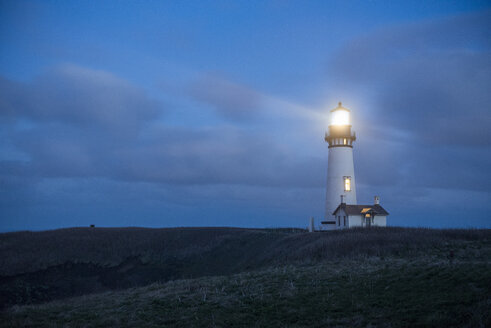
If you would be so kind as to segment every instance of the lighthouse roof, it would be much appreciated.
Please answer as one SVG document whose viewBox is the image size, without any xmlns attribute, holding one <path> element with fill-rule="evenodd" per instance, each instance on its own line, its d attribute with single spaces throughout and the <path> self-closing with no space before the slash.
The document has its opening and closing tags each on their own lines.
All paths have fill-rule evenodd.
<svg viewBox="0 0 491 328">
<path fill-rule="evenodd" d="M 342 106 L 342 102 L 338 102 L 338 106 L 330 111 L 332 112 L 340 110 L 343 110 L 349 112 L 350 112 L 350 110 Z"/>
<path fill-rule="evenodd" d="M 341 209 L 343 209 L 347 215 L 360 215 L 368 213 L 366 212 L 371 212 L 375 214 L 376 215 L 384 215 L 382 216 L 389 215 L 389 214 L 382 206 L 378 204 L 366 205 L 349 205 L 342 203 L 341 203 L 332 214 L 335 215 Z"/>
</svg>

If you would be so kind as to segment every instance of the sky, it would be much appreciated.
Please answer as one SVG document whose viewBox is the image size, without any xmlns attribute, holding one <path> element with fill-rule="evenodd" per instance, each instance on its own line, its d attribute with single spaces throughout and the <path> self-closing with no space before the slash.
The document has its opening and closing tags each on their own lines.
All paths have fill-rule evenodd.
<svg viewBox="0 0 491 328">
<path fill-rule="evenodd" d="M 491 227 L 491 5 L 489 1 L 215 1 L 0 1 L 0 231 L 39 230 L 78 226 L 134 226 L 157 227 L 194 226 L 279 227 L 306 227 L 312 215 L 318 224 L 324 216 L 328 147 L 324 140 L 329 111 L 340 101 L 351 111 L 357 138 L 354 149 L 358 204 L 372 204 L 374 195 L 381 196 L 381 205 L 389 212 L 388 225 L 452 228 Z"/>
</svg>

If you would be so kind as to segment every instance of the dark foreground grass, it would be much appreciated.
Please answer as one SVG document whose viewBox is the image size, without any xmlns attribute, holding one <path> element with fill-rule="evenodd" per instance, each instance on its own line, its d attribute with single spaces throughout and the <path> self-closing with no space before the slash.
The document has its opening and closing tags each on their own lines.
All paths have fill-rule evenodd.
<svg viewBox="0 0 491 328">
<path fill-rule="evenodd" d="M 98 294 L 38 305 L 14 307 L 1 313 L 0 327 L 140 327 L 345 327 L 491 327 L 491 265 L 487 259 L 472 258 L 442 259 L 431 257 L 407 260 L 399 258 L 383 258 L 373 257 L 335 261 L 329 261 L 311 265 L 279 267 L 235 275 L 171 281 L 123 291 Z"/>
<path fill-rule="evenodd" d="M 34 232 L 26 231 L 6 233 L 0 233 L 0 275 L 4 277 L 40 271 L 68 263 L 75 264 L 89 264 L 105 267 L 115 267 L 122 264 L 129 258 L 134 258 L 145 264 L 156 265 L 173 262 L 185 265 L 179 273 L 179 278 L 196 277 L 203 274 L 216 275 L 232 273 L 264 267 L 273 263 L 277 265 L 291 264 L 303 261 L 331 260 L 355 255 L 380 256 L 400 255 L 409 256 L 422 250 L 446 247 L 452 244 L 471 241 L 487 242 L 491 241 L 491 229 L 446 229 L 400 228 L 394 227 L 369 229 L 350 229 L 325 233 L 307 233 L 299 229 L 250 229 L 228 228 L 171 228 L 159 229 L 137 228 L 73 228 Z"/>
<path fill-rule="evenodd" d="M 77 229 L 0 235 L 0 294 L 6 307 L 0 313 L 0 327 L 332 327 L 491 327 L 491 230 L 445 230 L 393 228 L 357 229 L 327 233 L 304 233 L 299 231 L 210 228 L 206 229 Z M 61 293 L 51 296 L 48 292 L 56 287 Z M 20 305 L 45 302 L 56 299 L 60 300 L 36 305 Z M 75 298 L 67 297 L 86 294 Z"/>
</svg>

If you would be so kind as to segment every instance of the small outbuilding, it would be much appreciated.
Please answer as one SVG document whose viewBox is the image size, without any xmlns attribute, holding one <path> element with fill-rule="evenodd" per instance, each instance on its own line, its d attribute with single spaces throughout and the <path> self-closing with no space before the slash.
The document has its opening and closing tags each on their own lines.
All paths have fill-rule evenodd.
<svg viewBox="0 0 491 328">
<path fill-rule="evenodd" d="M 332 229 L 339 229 L 357 227 L 364 227 L 379 226 L 383 227 L 387 226 L 387 217 L 389 214 L 379 203 L 379 198 L 375 196 L 375 204 L 371 205 L 349 205 L 344 202 L 340 203 L 333 213 L 332 213 L 334 220 L 321 222 L 324 225 L 330 225 Z"/>
</svg>

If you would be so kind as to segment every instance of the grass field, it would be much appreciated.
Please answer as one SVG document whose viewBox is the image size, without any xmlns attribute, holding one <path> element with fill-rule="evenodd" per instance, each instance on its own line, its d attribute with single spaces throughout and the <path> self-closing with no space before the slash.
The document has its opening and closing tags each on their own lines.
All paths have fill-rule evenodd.
<svg viewBox="0 0 491 328">
<path fill-rule="evenodd" d="M 184 279 L 186 274 L 174 279 L 163 279 L 145 286 L 120 289 L 38 304 L 9 306 L 0 313 L 0 327 L 104 327 L 111 326 L 134 327 L 138 326 L 157 327 L 167 326 L 184 327 L 463 327 L 491 327 L 491 232 L 487 230 L 440 230 L 391 228 L 307 234 L 300 231 L 250 230 L 234 230 L 219 233 L 221 241 L 192 255 L 187 252 L 176 259 L 192 267 L 193 278 Z M 260 247 L 253 247 L 241 238 L 263 241 Z M 209 260 L 229 251 L 233 256 L 225 256 L 226 261 Z M 192 232 L 205 240 L 206 228 Z M 227 260 L 241 254 L 241 249 L 246 259 Z M 208 260 L 212 268 L 205 268 Z M 255 254 L 245 254 L 254 249 Z M 196 274 L 201 266 L 202 274 Z M 234 269 L 226 268 L 229 263 Z"/>
<path fill-rule="evenodd" d="M 289 266 L 236 275 L 172 281 L 124 291 L 99 294 L 35 306 L 15 307 L 3 313 L 1 326 L 8 327 L 35 326 L 83 327 L 105 327 L 109 326 L 136 327 L 140 326 L 153 327 L 171 326 L 180 327 L 317 327 L 340 326 L 365 327 L 372 325 L 378 327 L 490 327 L 490 317 L 491 267 L 489 263 L 408 261 L 395 259 L 368 259 L 355 261 L 329 262 L 317 265 L 299 266 Z"/>
</svg>

